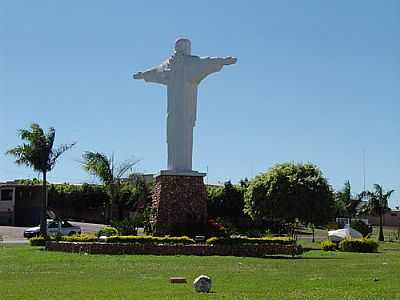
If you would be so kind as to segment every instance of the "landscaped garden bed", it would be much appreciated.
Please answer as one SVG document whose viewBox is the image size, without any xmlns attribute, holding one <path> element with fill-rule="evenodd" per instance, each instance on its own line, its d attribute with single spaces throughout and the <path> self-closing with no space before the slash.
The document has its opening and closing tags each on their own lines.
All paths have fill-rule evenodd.
<svg viewBox="0 0 400 300">
<path fill-rule="evenodd" d="M 52 240 L 46 242 L 46 249 L 49 251 L 59 251 L 79 253 L 100 254 L 139 254 L 162 255 L 187 255 L 210 256 L 214 255 L 223 256 L 258 257 L 263 257 L 267 255 L 289 255 L 293 256 L 302 254 L 302 247 L 293 241 L 286 238 L 276 239 L 278 238 L 271 239 L 267 238 L 261 239 L 250 239 L 245 238 L 237 239 L 225 239 L 212 238 L 208 240 L 206 244 L 195 244 L 193 240 L 187 237 L 147 237 L 125 236 L 115 236 L 107 239 L 107 242 L 56 241 Z"/>
</svg>

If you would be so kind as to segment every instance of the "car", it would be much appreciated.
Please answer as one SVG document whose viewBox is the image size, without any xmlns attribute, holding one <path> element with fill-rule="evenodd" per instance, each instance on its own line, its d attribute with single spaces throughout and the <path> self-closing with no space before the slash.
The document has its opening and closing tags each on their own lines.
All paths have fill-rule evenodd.
<svg viewBox="0 0 400 300">
<path fill-rule="evenodd" d="M 47 232 L 49 236 L 66 235 L 70 235 L 78 233 L 80 234 L 81 233 L 81 229 L 79 226 L 75 226 L 68 222 L 69 221 L 61 220 L 47 220 Z M 29 238 L 40 235 L 40 225 L 38 225 L 38 226 L 26 229 L 24 232 L 24 236 L 25 238 Z"/>
</svg>

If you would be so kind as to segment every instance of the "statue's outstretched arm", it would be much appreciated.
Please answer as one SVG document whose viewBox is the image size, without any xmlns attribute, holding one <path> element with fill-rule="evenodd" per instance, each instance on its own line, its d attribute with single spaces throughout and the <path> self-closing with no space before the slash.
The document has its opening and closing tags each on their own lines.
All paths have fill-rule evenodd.
<svg viewBox="0 0 400 300">
<path fill-rule="evenodd" d="M 223 58 L 222 57 L 223 61 L 223 64 L 226 65 L 231 65 L 236 63 L 237 62 L 237 58 L 233 57 L 229 57 L 231 56 Z"/>
<path fill-rule="evenodd" d="M 163 67 L 163 65 L 151 69 L 143 72 L 139 72 L 133 75 L 134 80 L 135 79 L 143 79 L 147 82 L 152 82 L 162 84 L 168 84 L 168 76 L 169 70 L 161 67 Z"/>
<path fill-rule="evenodd" d="M 200 58 L 200 62 L 198 70 L 195 73 L 195 82 L 199 82 L 210 74 L 220 71 L 224 65 L 231 65 L 236 63 L 237 59 L 233 57 L 226 57 L 222 58 L 214 57 L 202 57 L 204 58 Z"/>
</svg>

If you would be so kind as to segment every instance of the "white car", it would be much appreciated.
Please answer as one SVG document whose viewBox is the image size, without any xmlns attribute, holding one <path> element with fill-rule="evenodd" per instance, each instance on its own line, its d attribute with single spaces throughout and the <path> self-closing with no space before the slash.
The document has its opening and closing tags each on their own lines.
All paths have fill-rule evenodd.
<svg viewBox="0 0 400 300">
<path fill-rule="evenodd" d="M 81 233 L 81 229 L 79 226 L 75 226 L 70 223 L 66 221 L 58 220 L 47 220 L 47 232 L 49 236 L 66 235 L 70 235 L 78 233 L 80 234 Z M 38 225 L 38 226 L 26 229 L 24 232 L 24 236 L 25 238 L 29 238 L 34 236 L 38 236 L 40 233 L 40 225 Z"/>
</svg>

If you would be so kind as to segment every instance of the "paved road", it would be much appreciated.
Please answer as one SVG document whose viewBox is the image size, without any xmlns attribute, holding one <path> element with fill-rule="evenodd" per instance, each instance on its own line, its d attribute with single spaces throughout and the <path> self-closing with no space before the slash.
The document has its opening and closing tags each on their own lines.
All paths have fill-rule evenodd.
<svg viewBox="0 0 400 300">
<path fill-rule="evenodd" d="M 3 242 L 8 243 L 26 243 L 27 241 L 28 240 L 23 237 L 23 231 L 29 227 L 22 227 L 4 226 L 0 226 L 0 240 L 3 240 Z M 80 226 L 83 233 L 96 232 L 98 231 L 106 225 L 100 224 L 87 223 L 77 222 L 69 222 L 72 224 L 78 226 Z"/>
</svg>

